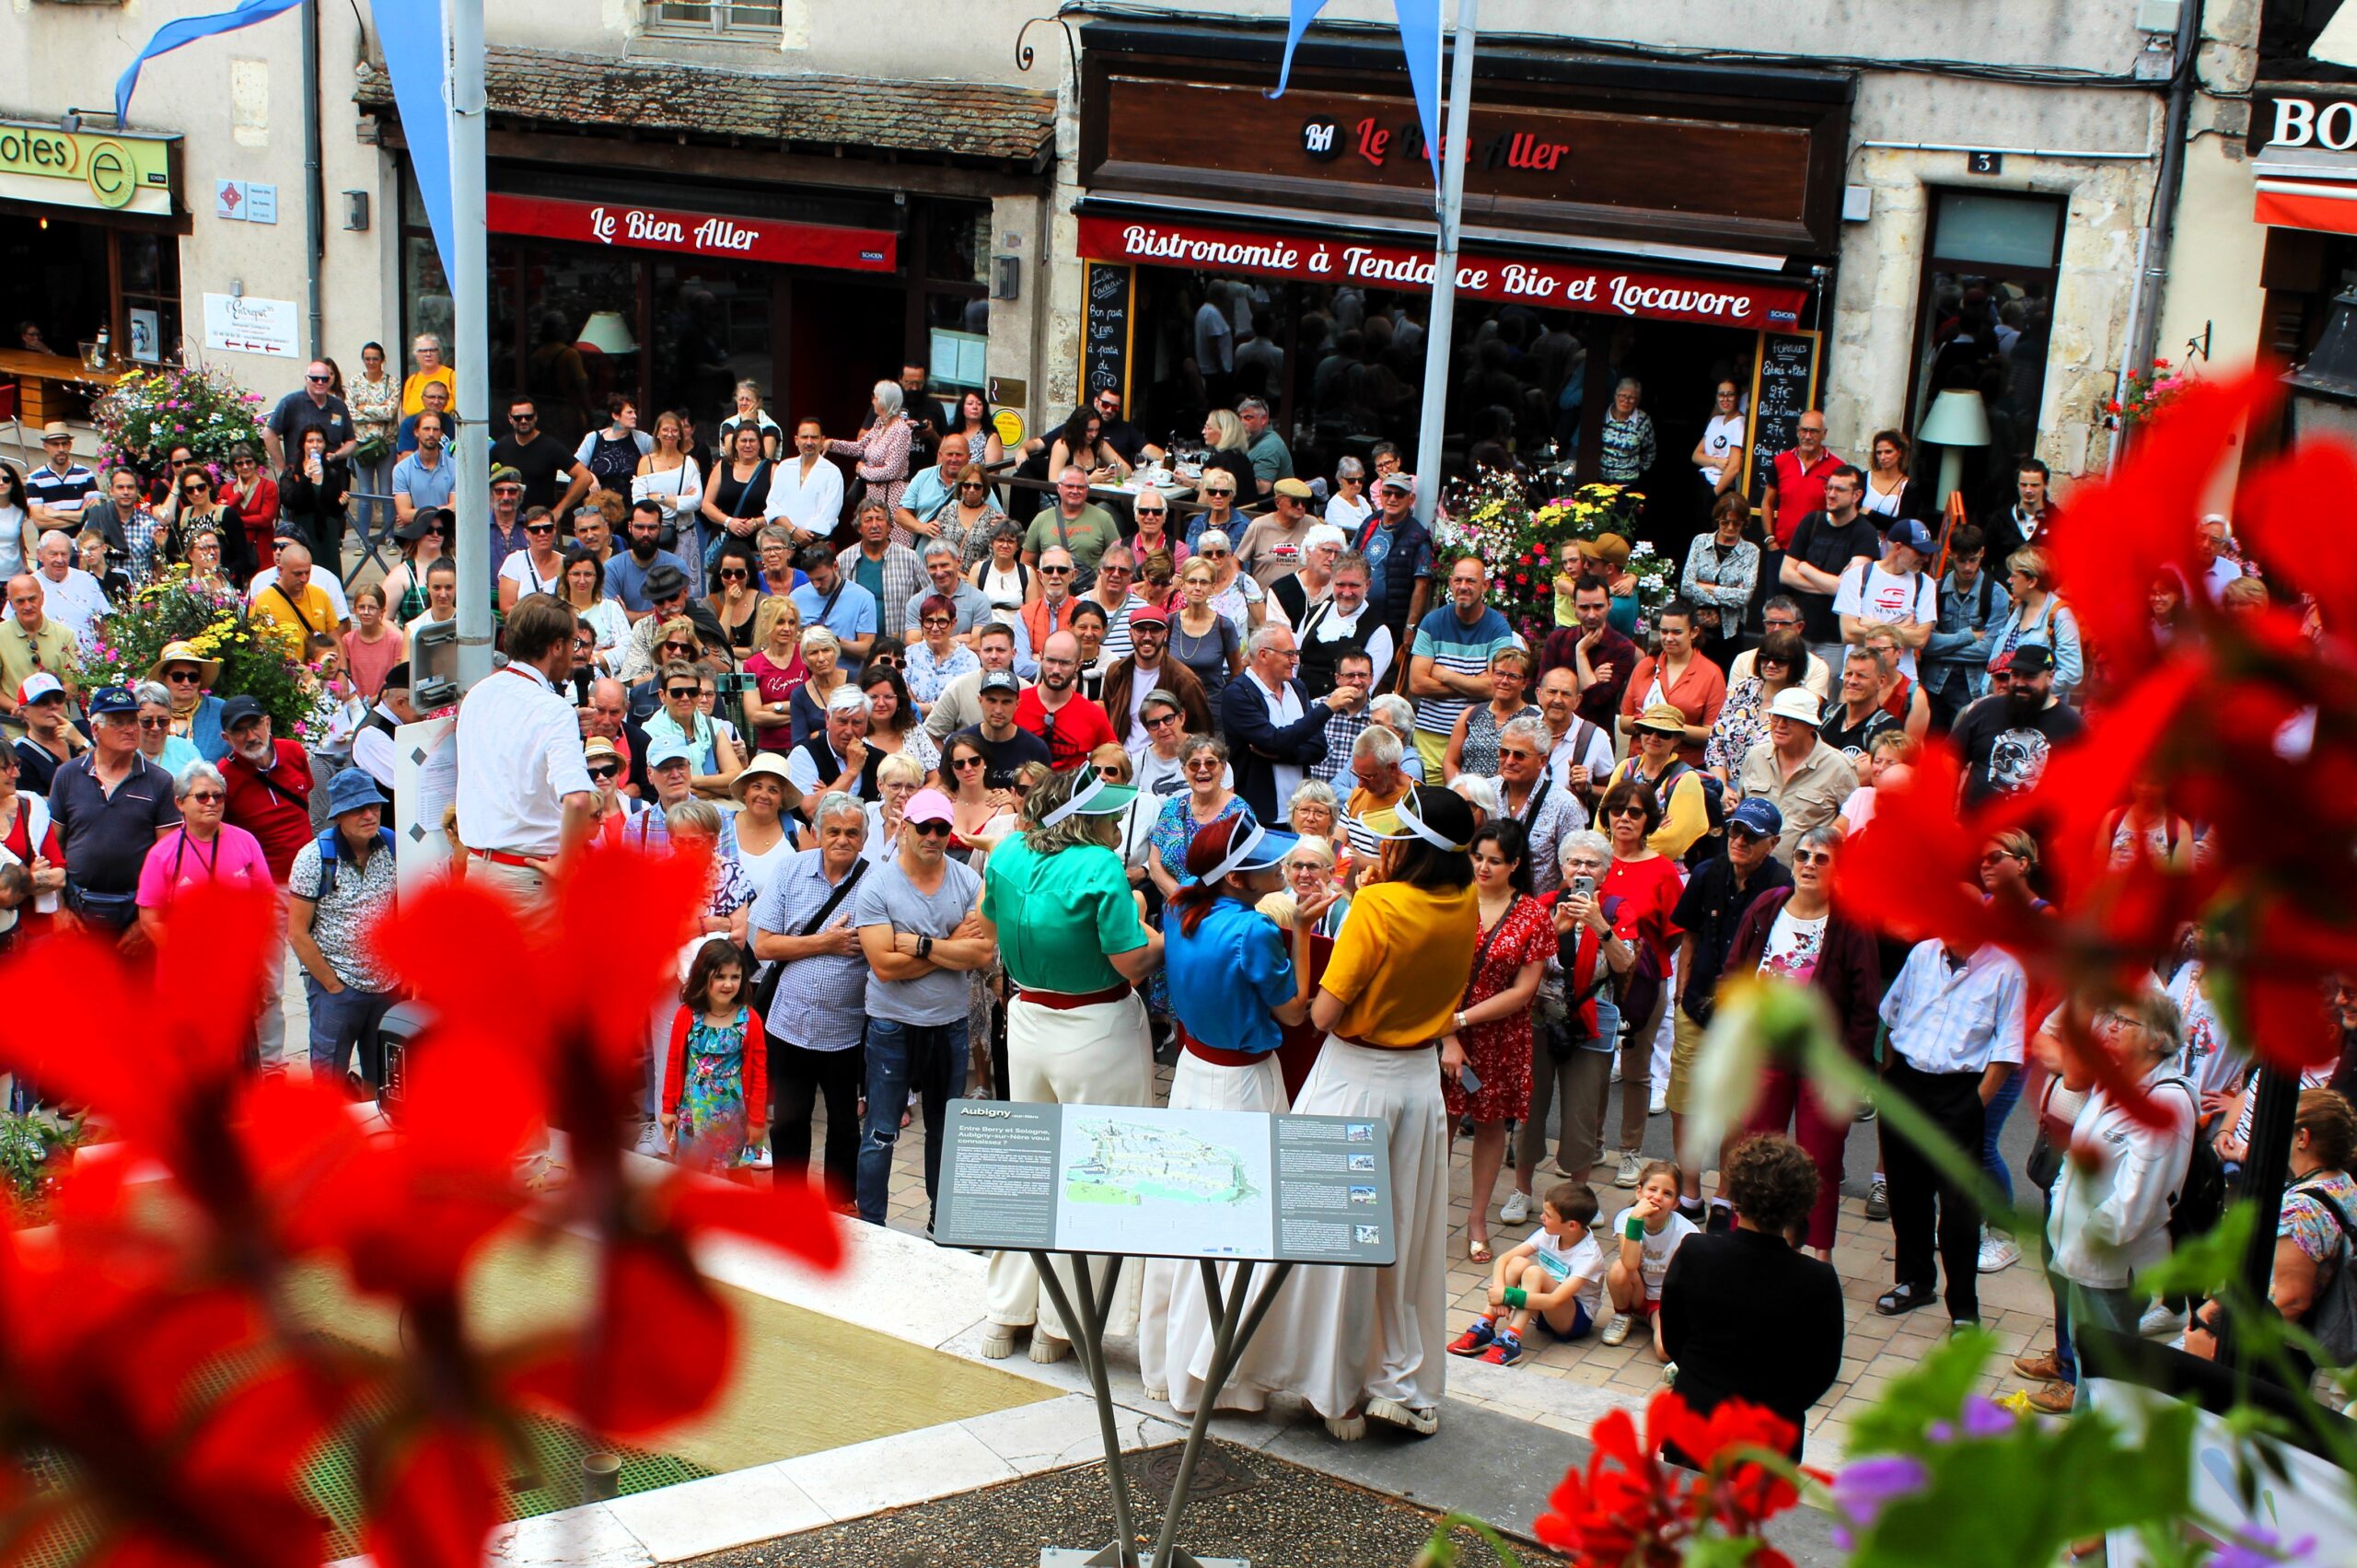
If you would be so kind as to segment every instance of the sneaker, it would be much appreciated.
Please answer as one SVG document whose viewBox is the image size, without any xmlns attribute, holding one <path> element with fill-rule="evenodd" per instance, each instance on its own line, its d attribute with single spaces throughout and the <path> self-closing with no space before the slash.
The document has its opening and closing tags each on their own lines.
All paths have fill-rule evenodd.
<svg viewBox="0 0 2357 1568">
<path fill-rule="evenodd" d="M 2170 1307 L 2165 1299 L 2156 1298 L 2144 1311 L 2139 1321 L 2138 1332 L 2146 1338 L 2169 1339 L 2181 1334 L 2187 1327 L 2188 1316 Z"/>
<path fill-rule="evenodd" d="M 758 1171 L 769 1171 L 774 1167 L 771 1148 L 765 1144 L 748 1146 L 744 1162 L 745 1167 Z"/>
<path fill-rule="evenodd" d="M 2074 1409 L 2076 1389 L 2073 1384 L 2057 1379 L 2029 1392 L 2026 1397 L 2026 1403 L 2042 1413 L 2055 1415 L 2068 1415 Z"/>
<path fill-rule="evenodd" d="M 658 1159 L 668 1158 L 670 1151 L 659 1123 L 650 1122 L 644 1126 L 634 1146 L 634 1152 L 643 1156 Z"/>
<path fill-rule="evenodd" d="M 1532 1205 L 1530 1195 L 1517 1190 L 1511 1192 L 1500 1208 L 1500 1219 L 1506 1224 L 1524 1222 L 1528 1218 Z"/>
<path fill-rule="evenodd" d="M 1493 1319 L 1485 1318 L 1476 1319 L 1460 1337 L 1446 1347 L 1449 1353 L 1460 1356 L 1471 1356 L 1479 1354 L 1490 1347 L 1499 1338 Z"/>
<path fill-rule="evenodd" d="M 1673 1360 L 1663 1364 L 1662 1374 L 1665 1387 L 1674 1388 L 1679 1373 L 1678 1364 Z"/>
<path fill-rule="evenodd" d="M 1722 1234 L 1730 1232 L 1734 1227 L 1732 1204 L 1715 1202 L 1711 1204 L 1704 1228 L 1707 1234 Z"/>
<path fill-rule="evenodd" d="M 1329 1437 L 1339 1442 L 1354 1442 L 1365 1438 L 1367 1429 L 1365 1417 L 1362 1415 L 1324 1418 L 1323 1424 Z"/>
<path fill-rule="evenodd" d="M 1979 1318 L 1952 1318 L 1949 1333 L 1955 1335 L 1977 1330 L 1981 1327 Z"/>
<path fill-rule="evenodd" d="M 1644 1163 L 1640 1151 L 1629 1150 L 1622 1155 L 1616 1178 L 1616 1186 L 1631 1190 L 1638 1187 Z"/>
<path fill-rule="evenodd" d="M 1168 1395 L 1167 1388 L 1147 1384 L 1142 1384 L 1142 1391 L 1147 1400 L 1154 1402 L 1168 1403 Z"/>
<path fill-rule="evenodd" d="M 1887 1179 L 1882 1174 L 1876 1174 L 1872 1179 L 1864 1208 L 1864 1217 L 1871 1221 L 1887 1221 L 1890 1214 Z"/>
<path fill-rule="evenodd" d="M 2015 1373 L 2024 1379 L 2039 1382 L 2057 1382 L 2061 1380 L 2061 1371 L 2057 1353 L 2054 1349 L 2049 1349 L 2034 1356 L 2025 1355 L 2014 1358 L 2012 1365 Z"/>
<path fill-rule="evenodd" d="M 1984 1227 L 1979 1249 L 1978 1271 L 1982 1273 L 1991 1273 L 2003 1271 L 2019 1260 L 2022 1256 L 2018 1245 L 2003 1232 Z"/>
<path fill-rule="evenodd" d="M 1607 1321 L 1598 1335 L 1599 1342 L 1607 1347 L 1615 1347 L 1624 1344 L 1631 1332 L 1634 1314 L 1618 1313 Z"/>
<path fill-rule="evenodd" d="M 1035 1328 L 1031 1337 L 1028 1356 L 1033 1363 L 1043 1365 L 1053 1364 L 1062 1360 L 1072 1352 L 1071 1342 Z"/>
<path fill-rule="evenodd" d="M 1420 1436 L 1428 1436 L 1436 1433 L 1438 1427 L 1437 1410 L 1432 1407 L 1415 1408 L 1395 1400 L 1377 1398 L 1369 1400 L 1365 1411 L 1366 1419 L 1383 1422 Z"/>
<path fill-rule="evenodd" d="M 1655 1087 L 1650 1094 L 1648 1101 L 1649 1116 L 1660 1116 L 1667 1111 L 1665 1087 Z"/>
<path fill-rule="evenodd" d="M 1488 1364 L 1504 1366 L 1515 1365 L 1523 1357 L 1524 1348 L 1518 1337 L 1510 1332 L 1500 1333 L 1479 1359 Z"/>
<path fill-rule="evenodd" d="M 987 1359 L 1004 1360 L 1012 1354 L 1014 1330 L 1011 1327 L 993 1322 L 988 1325 L 979 1347 L 979 1354 Z"/>
<path fill-rule="evenodd" d="M 1621 1068 L 1617 1060 L 1611 1069 L 1609 1080 L 1611 1084 L 1617 1085 L 1622 1081 L 1622 1073 Z"/>
</svg>

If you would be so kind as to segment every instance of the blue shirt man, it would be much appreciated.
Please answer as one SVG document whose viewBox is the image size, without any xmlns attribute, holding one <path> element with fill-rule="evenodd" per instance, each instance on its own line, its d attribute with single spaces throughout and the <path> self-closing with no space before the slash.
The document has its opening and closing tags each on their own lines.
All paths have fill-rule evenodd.
<svg viewBox="0 0 2357 1568">
<path fill-rule="evenodd" d="M 391 486 L 396 494 L 406 494 L 415 508 L 449 506 L 456 484 L 457 464 L 447 452 L 436 452 L 436 461 L 430 467 L 422 460 L 420 453 L 413 451 L 395 463 Z"/>
<path fill-rule="evenodd" d="M 842 665 L 854 680 L 880 628 L 879 608 L 874 594 L 843 575 L 833 553 L 821 545 L 807 550 L 801 563 L 809 579 L 789 596 L 801 614 L 804 629 L 823 625 L 835 634 L 842 645 Z"/>
<path fill-rule="evenodd" d="M 2006 587 L 1986 570 L 1982 538 L 1978 528 L 1967 524 L 1956 530 L 1949 542 L 1951 570 L 1939 585 L 1937 624 L 1921 654 L 1922 681 L 1926 691 L 1956 712 L 1987 693 L 1990 679 L 1986 665 L 1991 654 L 1991 630 L 2005 623 L 2013 608 Z"/>
</svg>

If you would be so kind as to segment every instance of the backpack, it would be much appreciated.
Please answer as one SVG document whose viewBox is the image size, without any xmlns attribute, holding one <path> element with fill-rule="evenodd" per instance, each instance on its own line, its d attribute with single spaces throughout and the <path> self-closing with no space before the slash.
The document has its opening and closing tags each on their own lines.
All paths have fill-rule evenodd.
<svg viewBox="0 0 2357 1568">
<path fill-rule="evenodd" d="M 2343 1242 L 2331 1272 L 2312 1301 L 2302 1325 L 2317 1339 L 2334 1365 L 2345 1366 L 2357 1360 L 2357 1230 L 2340 1205 L 2315 1188 L 2300 1187 L 2290 1190 L 2303 1194 L 2324 1209 L 2340 1226 Z"/>
<path fill-rule="evenodd" d="M 2208 1234 L 2217 1224 L 2225 1207 L 2226 1183 L 2223 1164 L 2212 1142 L 2200 1134 L 2200 1098 L 2189 1082 L 2178 1078 L 2171 1081 L 2187 1093 L 2192 1104 L 2193 1142 L 2183 1183 L 2170 1202 L 2166 1226 L 2174 1243 L 2180 1242 Z"/>
<path fill-rule="evenodd" d="M 331 829 L 316 840 L 320 860 L 320 870 L 319 886 L 312 900 L 315 904 L 325 901 L 336 886 L 340 859 L 339 832 Z M 377 830 L 378 853 L 394 854 L 398 841 L 392 830 L 381 827 Z"/>
</svg>

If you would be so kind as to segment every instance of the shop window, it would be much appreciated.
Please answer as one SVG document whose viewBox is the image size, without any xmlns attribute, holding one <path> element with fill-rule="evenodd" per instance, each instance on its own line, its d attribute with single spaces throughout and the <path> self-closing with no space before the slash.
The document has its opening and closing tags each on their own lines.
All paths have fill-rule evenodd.
<svg viewBox="0 0 2357 1568">
<path fill-rule="evenodd" d="M 400 239 L 403 310 L 401 370 L 405 375 L 410 368 L 408 347 L 418 334 L 434 333 L 444 343 L 450 362 L 455 364 L 461 351 L 455 342 L 455 311 L 450 285 L 444 270 L 414 180 L 404 158 L 400 174 L 401 212 Z M 493 298 L 501 298 L 500 285 L 494 277 Z"/>
<path fill-rule="evenodd" d="M 668 33 L 739 34 L 777 31 L 782 28 L 782 6 L 777 3 L 763 4 L 743 0 L 653 0 L 646 7 L 647 21 L 652 29 Z"/>
<path fill-rule="evenodd" d="M 2013 463 L 2037 447 L 2065 210 L 2062 197 L 1934 189 L 1931 236 L 1923 265 L 1908 420 L 1910 428 L 1920 424 L 1938 392 L 1953 389 L 1976 390 L 1982 399 L 1991 428 L 1991 444 L 1967 453 L 1962 485 L 1973 515 L 2003 504 L 2010 494 Z M 1940 453 L 1927 447 L 1911 464 L 1917 474 L 1936 472 Z"/>
<path fill-rule="evenodd" d="M 736 384 L 749 379 L 761 389 L 767 407 L 779 400 L 775 350 L 775 270 L 702 260 L 653 261 L 652 395 L 656 409 L 687 409 L 702 425 L 707 439 L 716 435 L 717 421 L 733 408 Z M 771 406 L 772 416 L 784 423 L 787 412 Z M 650 415 L 642 412 L 641 428 L 652 430 Z"/>
<path fill-rule="evenodd" d="M 177 361 L 183 353 L 178 241 L 174 237 L 119 232 L 116 236 L 120 270 L 120 298 L 124 322 L 122 350 L 134 362 L 153 365 Z"/>
</svg>

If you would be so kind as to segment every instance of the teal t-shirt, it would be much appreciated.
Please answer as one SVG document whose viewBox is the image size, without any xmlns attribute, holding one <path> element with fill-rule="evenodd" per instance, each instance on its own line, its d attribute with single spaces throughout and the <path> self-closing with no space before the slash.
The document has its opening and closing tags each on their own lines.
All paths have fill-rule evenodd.
<svg viewBox="0 0 2357 1568">
<path fill-rule="evenodd" d="M 1149 939 L 1119 855 L 1096 844 L 1074 846 L 1048 856 L 1036 854 L 1020 833 L 1008 836 L 989 854 L 981 910 L 996 928 L 1004 969 L 1016 983 L 1023 988 L 1069 994 L 1086 994 L 1127 983 L 1105 956 L 1144 947 Z"/>
</svg>

